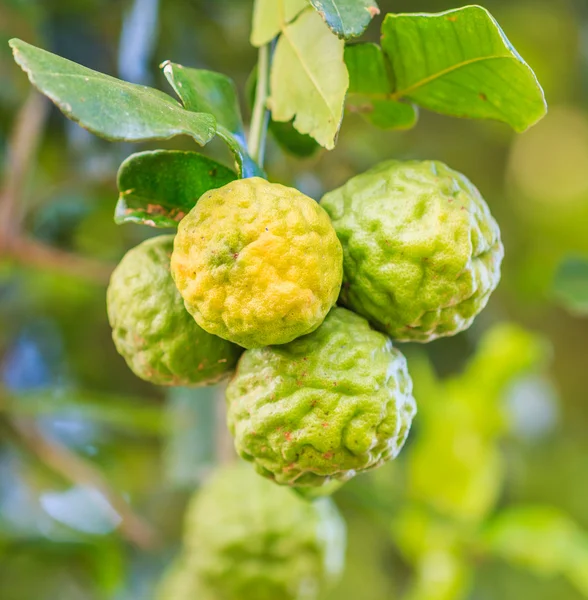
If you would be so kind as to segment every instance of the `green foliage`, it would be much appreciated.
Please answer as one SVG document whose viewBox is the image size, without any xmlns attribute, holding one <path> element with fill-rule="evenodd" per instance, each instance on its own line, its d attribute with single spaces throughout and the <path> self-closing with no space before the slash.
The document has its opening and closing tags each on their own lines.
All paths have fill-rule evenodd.
<svg viewBox="0 0 588 600">
<path fill-rule="evenodd" d="M 555 277 L 553 285 L 553 294 L 558 302 L 572 313 L 580 315 L 584 315 L 588 314 L 588 260 L 580 258 L 568 258 L 561 263 Z"/>
<path fill-rule="evenodd" d="M 281 33 L 283 26 L 294 20 L 308 5 L 307 0 L 255 0 L 254 4 L 251 40 L 252 45 L 259 47 L 270 42 L 275 37 Z"/>
<path fill-rule="evenodd" d="M 143 86 L 127 83 L 94 71 L 19 40 L 10 41 L 17 62 L 28 75 L 31 83 L 52 100 L 66 116 L 97 135 L 113 141 L 141 141 L 170 138 L 182 134 L 188 135 L 203 146 L 215 136 L 216 126 L 214 117 L 208 114 L 190 112 L 183 109 L 170 97 L 162 92 Z"/>
<path fill-rule="evenodd" d="M 331 30 L 339 37 L 346 39 L 354 38 L 361 35 L 365 30 L 369 24 L 372 18 L 380 12 L 377 3 L 373 0 L 310 0 L 310 2 L 323 18 Z"/>
<path fill-rule="evenodd" d="M 248 154 L 243 122 L 239 105 L 237 92 L 234 82 L 225 75 L 211 71 L 192 69 L 167 61 L 163 66 L 163 71 L 169 82 L 182 101 L 186 109 L 192 111 L 212 114 L 217 120 L 217 134 L 228 146 L 235 156 L 241 177 L 263 176 L 263 172 Z"/>
<path fill-rule="evenodd" d="M 328 149 L 333 149 L 343 114 L 343 106 L 349 80 L 343 59 L 344 43 L 333 35 L 317 13 L 309 10 L 304 12 L 293 22 L 284 26 L 276 47 L 272 65 L 270 83 L 271 95 L 268 101 L 274 121 L 289 121 L 294 119 L 294 126 L 299 132 L 311 135 L 322 145 Z"/>
<path fill-rule="evenodd" d="M 587 576 L 588 570 L 588 534 L 582 531 L 574 521 L 557 509 L 546 506 L 521 506 L 506 509 L 498 515 L 485 527 L 482 538 L 485 551 L 516 565 L 529 569 L 540 575 L 565 575 L 584 595 L 588 594 Z"/>
<path fill-rule="evenodd" d="M 159 150 L 133 154 L 121 164 L 118 174 L 118 185 L 120 194 L 115 213 L 115 220 L 117 224 L 134 222 L 155 227 L 177 227 L 179 220 L 192 209 L 202 194 L 210 189 L 220 187 L 237 178 L 236 174 L 226 167 L 198 153 L 186 151 L 170 151 Z"/>
<path fill-rule="evenodd" d="M 414 105 L 392 99 L 393 89 L 388 70 L 382 50 L 377 44 L 368 43 L 347 46 L 345 50 L 345 62 L 348 69 L 350 82 L 346 104 L 348 109 L 354 112 L 358 112 L 374 125 L 383 129 L 407 129 L 415 126 L 418 116 L 417 110 Z"/>
<path fill-rule="evenodd" d="M 394 78 L 393 99 L 408 99 L 428 109 L 453 116 L 483 119 L 495 119 L 509 124 L 517 131 L 523 131 L 545 116 L 546 106 L 543 92 L 533 72 L 514 49 L 497 23 L 486 9 L 474 5 L 437 14 L 387 14 L 382 29 L 382 47 L 391 62 Z"/>
</svg>

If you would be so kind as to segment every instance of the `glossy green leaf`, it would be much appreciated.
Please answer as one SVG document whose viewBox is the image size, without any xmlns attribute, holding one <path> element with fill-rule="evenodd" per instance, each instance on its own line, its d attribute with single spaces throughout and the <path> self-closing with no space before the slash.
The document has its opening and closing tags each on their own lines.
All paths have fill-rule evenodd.
<svg viewBox="0 0 588 600">
<path fill-rule="evenodd" d="M 334 36 L 317 13 L 311 9 L 304 12 L 292 23 L 283 28 L 283 32 L 278 41 L 271 69 L 270 83 L 271 97 L 267 100 L 274 120 L 286 122 L 293 120 L 294 127 L 301 133 L 310 135 L 320 144 L 328 149 L 333 149 L 342 118 L 344 102 L 349 80 L 343 57 L 345 43 Z"/>
<path fill-rule="evenodd" d="M 512 46 L 498 24 L 486 9 L 478 6 L 466 7 L 437 14 L 387 14 L 382 29 L 382 47 L 391 62 L 395 79 L 393 99 L 408 99 L 425 108 L 453 116 L 497 120 L 507 123 L 517 131 L 523 131 L 545 116 L 546 106 L 543 92 L 533 72 Z"/>
<path fill-rule="evenodd" d="M 226 167 L 200 154 L 194 152 L 158 150 L 133 154 L 122 163 L 118 173 L 118 185 L 120 194 L 115 213 L 115 221 L 119 224 L 132 222 L 157 227 L 177 227 L 178 222 L 196 203 L 202 194 L 210 189 L 218 188 L 237 178 L 236 174 Z"/>
<path fill-rule="evenodd" d="M 588 259 L 574 258 L 570 258 L 562 262 L 555 276 L 553 287 L 553 294 L 557 301 L 571 312 L 580 315 L 588 315 Z"/>
<path fill-rule="evenodd" d="M 349 74 L 349 89 L 346 101 L 346 106 L 349 111 L 359 113 L 372 124 L 383 129 L 407 129 L 413 127 L 417 122 L 418 114 L 414 105 L 392 99 L 393 87 L 382 50 L 378 45 L 371 43 L 349 45 L 345 49 L 345 61 Z"/>
<path fill-rule="evenodd" d="M 371 21 L 373 17 L 380 13 L 377 3 L 373 0 L 309 0 L 323 18 L 331 30 L 340 38 L 349 39 L 359 36 L 363 33 Z"/>
<path fill-rule="evenodd" d="M 201 145 L 206 144 L 216 133 L 216 119 L 210 114 L 190 112 L 184 109 L 171 97 L 158 90 L 122 81 L 87 68 L 14 38 L 10 43 L 13 49 L 15 60 L 27 74 L 32 84 L 52 100 L 66 116 L 98 136 L 115 141 L 141 141 L 170 138 L 182 134 L 188 135 Z"/>
<path fill-rule="evenodd" d="M 237 92 L 234 82 L 228 77 L 222 74 L 207 70 L 188 68 L 168 61 L 162 65 L 165 75 L 187 110 L 212 114 L 217 119 L 217 133 L 227 144 L 234 155 L 238 165 L 239 171 L 242 177 L 263 176 L 263 172 L 248 154 L 243 122 L 239 105 Z"/>
<path fill-rule="evenodd" d="M 250 40 L 252 45 L 258 47 L 268 43 L 281 32 L 283 26 L 291 21 L 303 10 L 308 6 L 307 0 L 255 0 L 254 5 L 252 31 Z"/>
</svg>

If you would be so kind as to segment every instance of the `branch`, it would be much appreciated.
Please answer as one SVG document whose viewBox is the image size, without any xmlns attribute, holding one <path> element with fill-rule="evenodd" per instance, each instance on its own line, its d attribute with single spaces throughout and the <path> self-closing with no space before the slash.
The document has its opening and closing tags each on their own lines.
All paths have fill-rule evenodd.
<svg viewBox="0 0 588 600">
<path fill-rule="evenodd" d="M 9 149 L 5 166 L 4 181 L 0 197 L 0 244 L 12 236 L 18 235 L 22 218 L 22 202 L 28 175 L 40 141 L 48 113 L 49 105 L 45 98 L 36 91 L 32 91 L 16 117 L 15 126 L 8 144 Z"/>
<path fill-rule="evenodd" d="M 106 263 L 92 259 L 88 259 L 44 244 L 23 236 L 22 231 L 22 224 L 25 202 L 25 192 L 28 180 L 42 135 L 48 112 L 49 105 L 46 99 L 34 90 L 30 95 L 18 114 L 13 132 L 9 142 L 9 150 L 5 166 L 3 184 L 0 193 L 0 255 L 9 256 L 21 263 L 52 269 L 103 284 L 108 282 L 112 267 Z"/>
<path fill-rule="evenodd" d="M 101 472 L 94 466 L 59 443 L 44 436 L 30 419 L 20 418 L 11 418 L 10 424 L 25 444 L 40 460 L 44 464 L 67 480 L 79 485 L 94 488 L 102 494 L 121 518 L 119 528 L 122 535 L 129 541 L 139 548 L 145 550 L 153 549 L 158 545 L 159 541 L 152 527 L 136 515 L 121 494 L 111 488 Z"/>
<path fill-rule="evenodd" d="M 114 266 L 102 261 L 88 258 L 55 248 L 26 237 L 18 237 L 9 239 L 8 244 L 4 249 L 5 254 L 23 264 L 39 267 L 46 268 L 101 284 L 107 284 Z"/>
<path fill-rule="evenodd" d="M 263 45 L 259 50 L 256 91 L 251 123 L 250 127 L 249 146 L 249 150 L 252 157 L 260 166 L 263 166 L 265 149 L 265 144 L 269 119 L 269 112 L 266 107 L 269 90 L 269 69 L 270 65 L 269 54 L 269 45 Z"/>
</svg>

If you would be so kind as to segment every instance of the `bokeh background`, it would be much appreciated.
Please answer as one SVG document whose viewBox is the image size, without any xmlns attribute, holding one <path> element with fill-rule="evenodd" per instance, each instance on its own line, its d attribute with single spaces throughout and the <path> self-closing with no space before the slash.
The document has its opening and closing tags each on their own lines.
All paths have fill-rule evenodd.
<svg viewBox="0 0 588 600">
<path fill-rule="evenodd" d="M 116 168 L 127 155 L 142 148 L 193 148 L 187 138 L 151 145 L 109 144 L 86 133 L 34 94 L 8 50 L 7 39 L 16 36 L 105 73 L 167 89 L 157 65 L 166 60 L 227 73 L 237 81 L 246 110 L 245 86 L 257 55 L 248 42 L 251 0 L 0 0 L 0 354 L 0 600 L 150 600 L 155 585 L 179 547 L 185 503 L 216 465 L 231 455 L 222 420 L 222 389 L 166 391 L 139 381 L 128 369 L 112 345 L 105 309 L 107 273 L 129 248 L 156 232 L 146 227 L 113 225 Z M 303 160 L 287 157 L 270 138 L 266 166 L 271 179 L 296 186 L 316 199 L 352 176 L 388 158 L 434 158 L 468 175 L 483 193 L 502 228 L 506 252 L 501 283 L 485 311 L 468 332 L 421 347 L 406 346 L 420 410 L 406 448 L 397 461 L 346 485 L 334 496 L 350 527 L 345 578 L 329 599 L 410 600 L 498 599 L 575 600 L 588 597 L 588 321 L 561 302 L 554 288 L 555 274 L 565 260 L 588 256 L 588 4 L 583 0 L 489 0 L 485 3 L 544 86 L 551 111 L 542 122 L 520 136 L 500 124 L 459 120 L 422 112 L 418 127 L 408 132 L 384 132 L 369 126 L 356 115 L 346 115 L 336 149 Z M 381 0 L 382 11 L 443 11 L 459 5 L 447 0 Z M 215 140 L 203 151 L 222 161 L 230 161 L 223 146 Z M 364 37 L 378 39 L 378 19 Z"/>
</svg>

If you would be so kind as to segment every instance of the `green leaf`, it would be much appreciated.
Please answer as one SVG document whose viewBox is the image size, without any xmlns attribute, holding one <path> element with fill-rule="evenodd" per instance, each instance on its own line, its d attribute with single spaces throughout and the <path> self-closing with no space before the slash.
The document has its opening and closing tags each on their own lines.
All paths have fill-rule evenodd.
<svg viewBox="0 0 588 600">
<path fill-rule="evenodd" d="M 302 158 L 306 158 L 312 156 L 321 147 L 313 138 L 308 135 L 299 133 L 294 127 L 292 121 L 288 122 L 277 122 L 270 118 L 268 128 L 274 139 L 283 150 L 295 156 Z M 246 88 L 245 94 L 250 108 L 254 105 L 255 91 L 257 80 L 257 67 L 255 67 L 248 78 L 245 88 Z"/>
<path fill-rule="evenodd" d="M 301 11 L 308 7 L 308 0 L 254 0 L 253 19 L 252 31 L 250 40 L 252 45 L 258 47 L 268 43 L 281 32 L 283 26 L 295 19 Z"/>
<path fill-rule="evenodd" d="M 313 156 L 321 146 L 309 135 L 300 133 L 295 129 L 292 121 L 288 122 L 278 122 L 270 119 L 269 130 L 273 137 L 282 149 L 291 154 L 300 158 L 307 158 Z"/>
<path fill-rule="evenodd" d="M 349 89 L 346 104 L 348 110 L 359 113 L 372 124 L 383 129 L 407 129 L 413 127 L 417 122 L 418 114 L 414 105 L 392 99 L 392 84 L 382 50 L 378 45 L 372 43 L 353 44 L 346 47 L 344 56 L 349 74 Z"/>
<path fill-rule="evenodd" d="M 177 227 L 178 222 L 196 203 L 202 194 L 211 189 L 220 187 L 236 179 L 236 174 L 226 167 L 196 152 L 158 150 L 133 154 L 122 163 L 118 173 L 118 185 L 120 194 L 115 213 L 115 222 L 119 224 L 132 222 L 157 227 Z"/>
<path fill-rule="evenodd" d="M 226 142 L 236 159 L 241 177 L 264 176 L 263 172 L 248 154 L 243 122 L 239 105 L 237 92 L 234 82 L 227 76 L 212 71 L 189 68 L 167 61 L 162 65 L 165 76 L 188 111 L 211 113 L 217 119 L 217 134 Z"/>
<path fill-rule="evenodd" d="M 349 80 L 343 57 L 344 49 L 344 42 L 335 37 L 315 11 L 310 10 L 301 14 L 296 21 L 284 27 L 276 48 L 271 70 L 270 81 L 271 96 L 268 102 L 274 120 L 287 122 L 292 120 L 295 128 L 301 133 L 310 135 L 320 144 L 328 149 L 333 149 L 342 118 L 344 102 Z"/>
<path fill-rule="evenodd" d="M 380 13 L 377 3 L 373 0 L 309 0 L 323 18 L 331 30 L 340 38 L 349 39 L 359 36 L 363 33 L 371 21 L 373 17 Z"/>
<path fill-rule="evenodd" d="M 393 100 L 408 99 L 430 110 L 454 116 L 497 120 L 507 123 L 517 131 L 524 131 L 543 117 L 547 109 L 543 92 L 533 72 L 512 46 L 497 23 L 487 10 L 478 6 L 470 6 L 437 14 L 387 14 L 382 29 L 382 48 L 391 61 L 395 78 Z"/>
<path fill-rule="evenodd" d="M 190 112 L 183 109 L 174 99 L 158 90 L 125 82 L 97 72 L 16 39 L 10 41 L 16 61 L 27 74 L 32 84 L 53 101 L 66 116 L 98 136 L 114 141 L 142 141 L 158 139 L 166 139 L 183 134 L 191 136 L 197 143 L 204 145 L 216 134 L 216 123 L 213 115 Z"/>
<path fill-rule="evenodd" d="M 553 287 L 553 294 L 557 301 L 571 312 L 580 315 L 588 315 L 588 259 L 576 258 L 568 258 L 561 263 L 555 276 Z"/>
<path fill-rule="evenodd" d="M 570 565 L 575 564 L 576 556 L 586 558 L 585 535 L 569 517 L 552 507 L 538 506 L 525 506 L 506 509 L 487 525 L 482 537 L 484 549 L 496 556 L 540 574 L 554 575 L 567 572 Z"/>
</svg>

